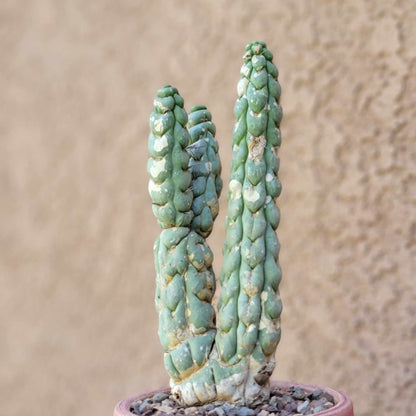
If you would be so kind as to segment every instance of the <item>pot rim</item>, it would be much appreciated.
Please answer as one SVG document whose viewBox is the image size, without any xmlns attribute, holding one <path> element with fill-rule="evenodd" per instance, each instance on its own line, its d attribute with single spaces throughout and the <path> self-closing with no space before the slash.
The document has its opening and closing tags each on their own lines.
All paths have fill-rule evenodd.
<svg viewBox="0 0 416 416">
<path fill-rule="evenodd" d="M 292 381 L 274 381 L 270 381 L 271 387 L 281 387 L 286 388 L 292 386 L 298 386 L 310 393 L 316 389 L 320 389 L 332 395 L 335 401 L 335 405 L 331 408 L 318 413 L 316 414 L 319 416 L 323 416 L 327 415 L 336 416 L 353 415 L 353 405 L 351 399 L 342 391 L 328 387 L 324 387 L 317 385 Z M 130 411 L 130 407 L 133 402 L 155 394 L 158 392 L 169 392 L 171 388 L 165 387 L 163 388 L 157 389 L 138 394 L 133 395 L 119 402 L 116 406 L 114 410 L 113 416 L 125 416 L 134 415 Z"/>
</svg>

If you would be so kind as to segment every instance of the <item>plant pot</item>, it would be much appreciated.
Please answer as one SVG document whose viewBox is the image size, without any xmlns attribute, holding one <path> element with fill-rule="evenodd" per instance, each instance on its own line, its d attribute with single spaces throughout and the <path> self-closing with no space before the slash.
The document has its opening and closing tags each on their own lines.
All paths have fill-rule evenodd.
<svg viewBox="0 0 416 416">
<path fill-rule="evenodd" d="M 309 393 L 316 389 L 320 389 L 332 395 L 335 401 L 334 407 L 316 414 L 319 416 L 353 416 L 353 404 L 346 394 L 340 391 L 330 388 L 300 383 L 285 381 L 271 381 L 271 387 L 281 387 L 286 388 L 292 386 L 297 386 Z M 165 388 L 147 392 L 135 395 L 123 400 L 117 404 L 114 410 L 113 416 L 130 416 L 134 415 L 129 410 L 132 403 L 137 400 L 141 400 L 153 395 L 158 392 L 169 392 L 170 388 Z"/>
</svg>

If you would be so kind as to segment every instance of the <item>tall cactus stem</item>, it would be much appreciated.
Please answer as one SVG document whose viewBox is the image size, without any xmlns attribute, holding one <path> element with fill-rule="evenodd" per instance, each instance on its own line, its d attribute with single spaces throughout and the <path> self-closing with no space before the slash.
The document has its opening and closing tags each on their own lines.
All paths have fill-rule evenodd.
<svg viewBox="0 0 416 416">
<path fill-rule="evenodd" d="M 233 366 L 240 362 L 248 360 L 245 377 L 241 378 L 244 401 L 250 403 L 268 396 L 268 380 L 274 368 L 274 353 L 280 338 L 280 315 L 282 307 L 278 289 L 282 273 L 278 262 L 279 244 L 275 233 L 279 220 L 279 212 L 274 199 L 280 194 L 281 186 L 278 176 L 279 161 L 276 155 L 280 142 L 280 122 L 283 114 L 279 104 L 280 87 L 277 81 L 278 72 L 272 61 L 272 55 L 263 42 L 253 42 L 247 46 L 238 87 L 238 97 L 235 107 L 236 122 L 233 133 L 233 154 L 228 199 L 229 206 L 226 222 L 226 239 L 223 250 L 224 261 L 220 276 L 221 294 L 218 309 L 219 325 L 216 338 L 216 346 L 221 364 Z"/>
</svg>

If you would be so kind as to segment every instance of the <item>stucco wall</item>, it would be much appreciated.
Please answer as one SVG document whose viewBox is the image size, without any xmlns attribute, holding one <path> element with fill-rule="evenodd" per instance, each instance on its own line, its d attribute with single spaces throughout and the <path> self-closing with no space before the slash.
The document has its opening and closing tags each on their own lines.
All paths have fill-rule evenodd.
<svg viewBox="0 0 416 416">
<path fill-rule="evenodd" d="M 273 377 L 330 385 L 349 392 L 358 416 L 392 413 L 409 416 L 415 410 L 416 378 L 416 138 L 416 10 L 412 1 L 197 1 L 2 1 L 0 7 L 0 129 L 1 187 L 0 210 L 0 386 L 2 415 L 110 415 L 115 402 L 131 393 L 167 384 L 153 303 L 154 277 L 151 246 L 159 231 L 151 211 L 146 174 L 148 118 L 157 88 L 171 82 L 184 95 L 186 108 L 202 102 L 211 109 L 216 125 L 226 184 L 229 175 L 231 134 L 236 87 L 245 44 L 252 40 L 264 40 L 275 55 L 283 91 L 284 120 L 282 124 L 281 177 L 284 189 L 279 201 L 283 218 L 278 233 L 282 244 L 281 261 L 285 277 L 280 290 L 284 302 L 283 337 L 277 353 L 278 367 Z M 224 234 L 225 192 L 211 243 L 219 272 Z"/>
</svg>

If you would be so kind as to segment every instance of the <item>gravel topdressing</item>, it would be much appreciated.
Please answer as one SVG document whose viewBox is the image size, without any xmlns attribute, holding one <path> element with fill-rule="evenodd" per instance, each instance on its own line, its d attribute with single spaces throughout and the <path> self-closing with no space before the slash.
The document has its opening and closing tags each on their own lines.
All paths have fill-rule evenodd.
<svg viewBox="0 0 416 416">
<path fill-rule="evenodd" d="M 252 408 L 243 406 L 235 406 L 229 403 L 220 402 L 210 403 L 202 406 L 184 407 L 178 405 L 168 393 L 163 392 L 159 392 L 142 400 L 139 400 L 132 403 L 130 410 L 133 414 L 144 416 L 190 415 L 205 416 L 280 416 L 303 415 L 317 414 L 334 406 L 334 398 L 329 394 L 320 390 L 315 390 L 310 393 L 297 386 L 292 386 L 287 388 L 278 387 L 274 387 L 271 391 L 270 399 L 267 403 L 261 404 Z"/>
</svg>

